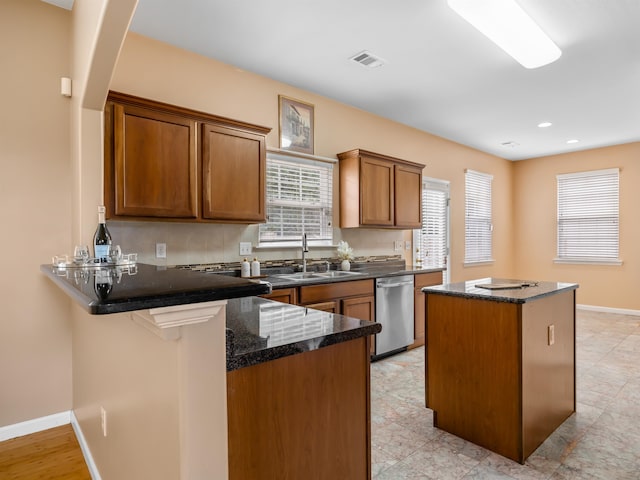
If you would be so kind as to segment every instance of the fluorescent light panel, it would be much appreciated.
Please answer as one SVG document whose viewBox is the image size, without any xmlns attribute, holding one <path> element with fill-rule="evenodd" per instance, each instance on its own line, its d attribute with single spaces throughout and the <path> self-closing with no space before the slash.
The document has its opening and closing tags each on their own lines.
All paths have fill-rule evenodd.
<svg viewBox="0 0 640 480">
<path fill-rule="evenodd" d="M 527 14 L 522 9 L 515 0 L 448 0 L 448 6 L 526 68 L 533 69 L 551 63 L 559 58 L 562 52 L 557 46 Z"/>
</svg>

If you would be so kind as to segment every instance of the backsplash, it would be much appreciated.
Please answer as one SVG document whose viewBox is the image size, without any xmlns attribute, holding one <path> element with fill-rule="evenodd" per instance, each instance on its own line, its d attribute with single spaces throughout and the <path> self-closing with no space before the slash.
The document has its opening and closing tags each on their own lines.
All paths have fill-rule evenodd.
<svg viewBox="0 0 640 480">
<path fill-rule="evenodd" d="M 241 262 L 235 262 L 198 263 L 194 264 L 179 264 L 175 267 L 186 269 L 209 272 L 221 272 L 238 271 L 238 276 L 241 266 Z M 401 255 L 382 255 L 380 256 L 356 256 L 351 262 L 353 266 L 360 266 L 384 263 L 385 265 L 398 263 L 404 266 L 405 262 Z M 331 269 L 336 269 L 341 262 L 337 257 L 307 258 L 307 267 L 309 271 L 324 271 L 327 260 L 331 265 Z M 301 265 L 301 260 L 297 259 L 283 259 L 281 260 L 268 260 L 261 263 L 261 268 L 263 272 L 268 269 L 293 268 L 298 269 Z"/>
<path fill-rule="evenodd" d="M 159 265 L 178 265 L 240 262 L 244 256 L 239 255 L 239 242 L 251 242 L 254 248 L 250 258 L 256 257 L 262 262 L 277 260 L 293 260 L 301 258 L 301 247 L 268 248 L 268 249 L 255 248 L 258 236 L 258 225 L 250 225 L 183 223 L 169 222 L 109 221 L 107 223 L 114 244 L 120 245 L 124 253 L 138 252 L 138 262 Z M 405 259 L 411 263 L 411 251 L 394 252 L 394 242 L 405 240 L 404 231 L 375 229 L 344 229 L 334 228 L 334 244 L 345 239 L 353 249 L 355 257 L 366 257 L 408 255 Z M 310 247 L 307 259 L 336 258 L 336 247 Z M 167 248 L 167 259 L 157 259 L 155 255 L 155 243 L 165 243 Z"/>
</svg>

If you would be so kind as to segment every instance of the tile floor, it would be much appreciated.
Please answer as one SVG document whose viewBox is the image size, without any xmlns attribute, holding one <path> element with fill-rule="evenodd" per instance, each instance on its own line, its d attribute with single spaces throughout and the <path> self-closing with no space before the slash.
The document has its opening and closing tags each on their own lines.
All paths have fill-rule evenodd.
<svg viewBox="0 0 640 480">
<path fill-rule="evenodd" d="M 424 348 L 419 348 L 372 364 L 371 378 L 372 394 L 372 471 L 374 480 L 431 479 L 437 480 L 468 479 L 567 480 L 571 479 L 640 480 L 640 317 L 578 310 L 577 319 L 577 412 L 564 422 L 522 465 L 433 427 L 432 412 L 424 407 Z"/>
</svg>

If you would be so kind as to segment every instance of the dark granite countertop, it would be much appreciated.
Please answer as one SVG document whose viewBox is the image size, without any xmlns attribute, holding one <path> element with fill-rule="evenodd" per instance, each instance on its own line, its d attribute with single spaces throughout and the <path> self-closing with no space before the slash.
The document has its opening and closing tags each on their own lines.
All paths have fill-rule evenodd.
<svg viewBox="0 0 640 480">
<path fill-rule="evenodd" d="M 270 293 L 272 287 L 265 282 L 221 275 L 208 275 L 197 272 L 138 263 L 134 265 L 123 267 L 113 267 L 58 268 L 51 265 L 41 265 L 41 271 L 86 310 L 92 314 L 106 314 L 169 306 L 243 297 Z"/>
<path fill-rule="evenodd" d="M 226 319 L 227 371 L 230 371 L 291 355 L 310 351 L 361 337 L 378 333 L 382 330 L 380 324 L 341 315 L 273 301 L 256 297 L 230 299 L 227 304 Z"/>
<path fill-rule="evenodd" d="M 578 288 L 578 284 L 571 283 L 508 279 L 496 278 L 484 278 L 469 281 L 433 286 L 425 287 L 421 290 L 427 294 L 437 294 L 512 303 L 524 303 L 538 299 L 547 296 L 570 290 L 574 290 Z M 496 289 L 495 290 L 478 287 L 478 285 L 486 285 L 489 284 L 526 284 L 526 286 L 512 288 Z"/>
</svg>

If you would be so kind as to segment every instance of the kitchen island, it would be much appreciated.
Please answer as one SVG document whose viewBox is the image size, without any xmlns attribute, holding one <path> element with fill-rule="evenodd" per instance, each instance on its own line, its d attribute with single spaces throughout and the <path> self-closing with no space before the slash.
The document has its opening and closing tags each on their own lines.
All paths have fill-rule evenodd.
<svg viewBox="0 0 640 480">
<path fill-rule="evenodd" d="M 426 307 L 426 351 L 425 366 L 426 406 L 434 411 L 434 426 L 521 463 L 575 410 L 575 292 L 577 283 L 540 282 L 485 278 L 477 280 L 424 288 Z"/>
<path fill-rule="evenodd" d="M 254 297 L 272 291 L 268 282 L 140 264 L 104 268 L 59 268 L 44 264 L 40 270 L 73 299 L 73 415 L 86 452 L 102 478 L 153 478 L 170 480 L 204 478 L 278 478 L 273 472 L 296 472 L 290 478 L 306 478 L 318 471 L 318 478 L 370 478 L 369 394 L 369 336 L 380 331 L 379 324 Z M 247 477 L 237 473 L 238 460 L 253 473 Z"/>
</svg>

